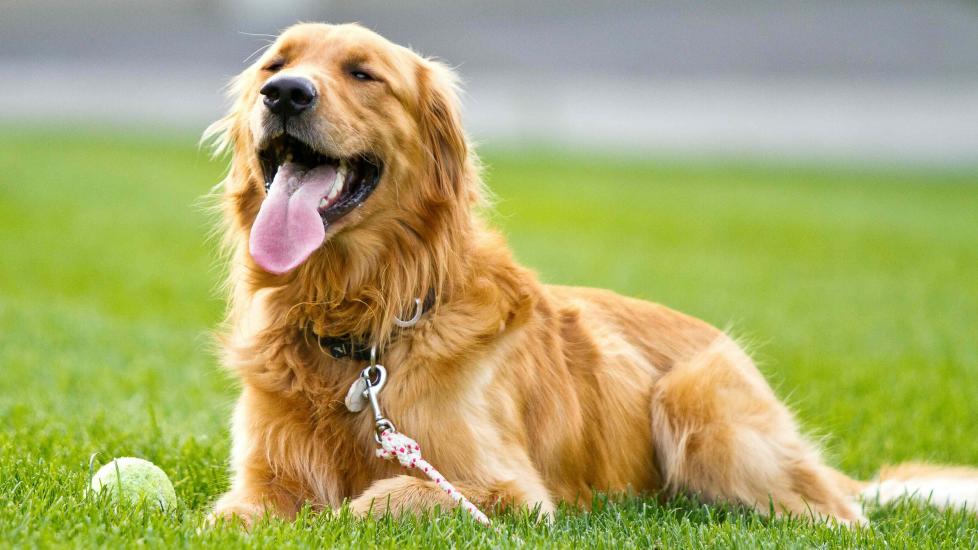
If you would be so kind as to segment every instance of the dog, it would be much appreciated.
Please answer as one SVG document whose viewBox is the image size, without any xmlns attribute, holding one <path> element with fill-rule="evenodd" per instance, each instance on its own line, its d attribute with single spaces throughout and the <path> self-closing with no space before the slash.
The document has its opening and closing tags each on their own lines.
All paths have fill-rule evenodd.
<svg viewBox="0 0 978 550">
<path fill-rule="evenodd" d="M 347 504 L 358 515 L 422 513 L 456 504 L 436 483 L 375 456 L 376 417 L 368 412 L 351 412 L 345 403 L 364 397 L 355 386 L 366 366 L 379 362 L 387 368 L 384 388 L 375 392 L 391 427 L 416 438 L 428 459 L 476 505 L 489 512 L 524 506 L 550 517 L 559 501 L 587 508 L 594 493 L 695 494 L 707 502 L 729 502 L 753 508 L 763 515 L 792 515 L 850 525 L 866 523 L 859 497 L 874 494 L 884 501 L 911 491 L 936 503 L 962 507 L 978 504 L 978 470 L 913 464 L 885 470 L 877 482 L 858 482 L 827 465 L 744 351 L 731 337 L 702 321 L 664 307 L 602 290 L 545 285 L 514 260 L 502 236 L 485 222 L 486 201 L 478 159 L 461 125 L 456 74 L 441 62 L 422 57 L 358 25 L 297 24 L 287 30 L 230 85 L 233 104 L 228 114 L 209 128 L 207 135 L 232 158 L 220 200 L 229 259 L 227 322 L 220 337 L 220 360 L 243 385 L 232 419 L 231 488 L 213 506 L 214 519 L 238 517 L 248 525 L 265 514 L 290 519 L 304 506 L 333 511 Z"/>
</svg>

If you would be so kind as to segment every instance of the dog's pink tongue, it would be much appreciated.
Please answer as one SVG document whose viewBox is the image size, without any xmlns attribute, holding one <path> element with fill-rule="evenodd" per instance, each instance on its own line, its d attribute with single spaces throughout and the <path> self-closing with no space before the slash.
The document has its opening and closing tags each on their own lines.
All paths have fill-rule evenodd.
<svg viewBox="0 0 978 550">
<path fill-rule="evenodd" d="M 252 227 L 249 246 L 252 257 L 259 266 L 271 273 L 280 274 L 290 271 L 307 259 L 322 243 L 325 237 L 325 227 L 318 210 L 319 203 L 329 192 L 335 180 L 336 173 L 333 167 L 325 165 L 306 171 L 291 163 L 286 163 L 279 168 Z"/>
</svg>

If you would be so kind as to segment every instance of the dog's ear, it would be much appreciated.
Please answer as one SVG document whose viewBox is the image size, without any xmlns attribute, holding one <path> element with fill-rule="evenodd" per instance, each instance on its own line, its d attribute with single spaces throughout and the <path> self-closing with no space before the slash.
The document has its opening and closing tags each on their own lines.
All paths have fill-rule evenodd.
<svg viewBox="0 0 978 550">
<path fill-rule="evenodd" d="M 461 122 L 458 94 L 458 78 L 452 70 L 440 62 L 425 59 L 419 66 L 418 79 L 420 96 L 419 109 L 419 129 L 428 159 L 429 177 L 433 184 L 436 196 L 442 200 L 453 200 L 463 195 L 465 171 L 468 153 L 468 145 Z"/>
</svg>

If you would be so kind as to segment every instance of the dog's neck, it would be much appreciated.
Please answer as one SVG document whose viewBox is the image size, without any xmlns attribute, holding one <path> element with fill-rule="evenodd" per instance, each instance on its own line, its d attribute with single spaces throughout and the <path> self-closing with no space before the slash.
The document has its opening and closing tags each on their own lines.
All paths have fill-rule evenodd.
<svg viewBox="0 0 978 550">
<path fill-rule="evenodd" d="M 317 334 L 314 330 L 310 329 L 322 349 L 336 359 L 350 358 L 356 360 L 370 360 L 380 350 L 373 347 L 375 339 L 368 335 L 345 335 L 340 337 Z M 424 299 L 417 298 L 415 302 L 415 311 L 409 320 L 398 319 L 397 325 L 399 329 L 410 329 L 420 321 L 426 315 L 432 313 L 436 300 L 434 289 L 430 289 Z"/>
<path fill-rule="evenodd" d="M 536 284 L 534 276 L 514 262 L 504 239 L 474 211 L 480 200 L 482 184 L 474 157 L 469 157 L 456 174 L 461 182 L 457 196 L 430 201 L 422 210 L 396 220 L 387 220 L 383 228 L 364 225 L 335 236 L 294 271 L 283 276 L 270 275 L 255 264 L 248 251 L 247 230 L 261 202 L 254 185 L 230 188 L 228 204 L 251 206 L 231 210 L 230 235 L 238 238 L 229 281 L 233 290 L 229 319 L 233 326 L 252 314 L 250 302 L 261 293 L 263 304 L 259 329 L 272 341 L 273 333 L 289 340 L 316 341 L 308 336 L 341 338 L 384 347 L 398 331 L 393 319 L 411 317 L 415 299 L 434 293 L 435 310 L 426 315 L 426 324 L 451 324 L 455 333 L 483 340 L 520 317 L 520 312 L 527 310 L 528 285 Z M 236 174 L 244 180 L 255 174 Z"/>
<path fill-rule="evenodd" d="M 238 277 L 232 276 L 233 285 L 244 285 L 244 295 L 254 294 L 265 288 L 273 289 L 268 305 L 271 322 L 276 326 L 327 338 L 339 338 L 364 344 L 384 346 L 397 333 L 394 318 L 410 318 L 414 312 L 415 299 L 432 296 L 436 308 L 448 305 L 467 292 L 486 285 L 502 287 L 507 285 L 488 281 L 493 272 L 513 263 L 506 252 L 504 259 L 488 253 L 486 249 L 505 248 L 499 236 L 484 227 L 480 220 L 468 211 L 437 213 L 417 222 L 417 228 L 403 221 L 397 231 L 385 236 L 384 246 L 375 246 L 371 251 L 356 247 L 356 238 L 332 240 L 292 273 L 279 277 L 269 275 L 253 264 L 245 250 L 238 257 L 244 269 Z"/>
<path fill-rule="evenodd" d="M 350 255 L 348 264 L 330 264 L 327 259 L 337 260 L 346 252 L 339 247 L 301 267 L 283 283 L 271 284 L 272 276 L 256 270 L 245 247 L 240 247 L 231 274 L 233 290 L 224 361 L 250 382 L 268 391 L 291 393 L 294 389 L 294 376 L 308 365 L 317 365 L 315 373 L 342 373 L 325 367 L 336 359 L 322 347 L 320 337 L 336 337 L 378 346 L 384 360 L 400 366 L 411 360 L 431 367 L 456 364 L 488 347 L 500 336 L 529 319 L 542 293 L 533 274 L 515 263 L 501 234 L 484 227 L 479 219 L 472 216 L 462 238 L 452 238 L 451 247 L 417 247 L 423 254 L 402 259 L 396 246 L 374 260 Z M 434 290 L 436 303 L 415 328 L 397 329 L 393 317 L 410 317 L 415 299 L 426 288 Z M 364 276 L 367 265 L 388 267 Z"/>
</svg>

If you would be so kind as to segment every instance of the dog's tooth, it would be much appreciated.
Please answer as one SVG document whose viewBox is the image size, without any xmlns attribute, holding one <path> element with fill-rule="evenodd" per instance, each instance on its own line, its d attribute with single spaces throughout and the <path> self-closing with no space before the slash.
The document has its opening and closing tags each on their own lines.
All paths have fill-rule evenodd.
<svg viewBox="0 0 978 550">
<path fill-rule="evenodd" d="M 327 198 L 323 198 L 319 204 L 319 208 L 326 208 L 329 204 L 329 202 Z"/>
</svg>

